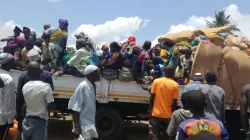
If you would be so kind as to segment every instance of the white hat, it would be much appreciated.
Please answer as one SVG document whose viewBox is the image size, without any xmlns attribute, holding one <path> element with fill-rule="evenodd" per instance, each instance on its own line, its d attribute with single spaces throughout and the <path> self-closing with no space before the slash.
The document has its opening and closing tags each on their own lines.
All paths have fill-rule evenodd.
<svg viewBox="0 0 250 140">
<path fill-rule="evenodd" d="M 1 53 L 0 56 L 0 64 L 3 65 L 8 63 L 9 62 L 13 59 L 13 56 L 11 54 L 7 53 Z"/>
<path fill-rule="evenodd" d="M 97 70 L 99 68 L 97 66 L 93 65 L 88 65 L 84 70 L 84 75 L 87 75 Z"/>
<path fill-rule="evenodd" d="M 32 48 L 34 49 L 29 50 L 27 53 L 27 57 L 30 62 L 33 61 L 37 61 L 41 59 L 41 57 L 39 53 L 36 49 Z"/>
<path fill-rule="evenodd" d="M 194 77 L 193 78 L 194 81 L 198 81 L 203 80 L 203 77 L 201 73 L 195 73 Z"/>
</svg>

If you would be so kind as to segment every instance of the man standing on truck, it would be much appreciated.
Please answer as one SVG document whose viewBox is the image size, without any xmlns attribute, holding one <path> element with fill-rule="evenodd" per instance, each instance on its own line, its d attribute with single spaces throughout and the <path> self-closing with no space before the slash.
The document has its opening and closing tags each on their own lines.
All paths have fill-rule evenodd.
<svg viewBox="0 0 250 140">
<path fill-rule="evenodd" d="M 0 74 L 0 86 L 1 90 L 0 95 L 0 140 L 5 140 L 7 136 L 9 128 L 13 127 L 13 123 L 16 112 L 15 107 L 15 100 L 14 85 L 14 81 L 12 77 L 8 74 Z"/>
<path fill-rule="evenodd" d="M 177 104 L 177 100 L 179 92 L 179 88 L 177 83 L 173 80 L 175 72 L 175 69 L 172 67 L 166 67 L 165 66 L 164 71 L 166 77 L 155 79 L 152 85 L 150 101 L 150 111 L 152 111 L 152 124 L 153 136 L 153 140 L 160 140 L 163 136 L 163 139 L 167 139 L 168 137 L 166 132 L 171 118 L 172 116 L 172 112 L 176 110 Z"/>
<path fill-rule="evenodd" d="M 73 110 L 73 133 L 79 136 L 80 135 L 82 136 L 84 140 L 93 140 L 94 138 L 98 138 L 98 136 L 95 125 L 96 105 L 96 87 L 95 82 L 100 81 L 99 68 L 93 65 L 88 65 L 84 70 L 84 74 L 86 78 L 84 78 L 83 82 L 80 83 L 76 89 L 74 94 L 73 95 L 69 100 L 68 109 Z"/>
<path fill-rule="evenodd" d="M 202 83 L 203 81 L 203 77 L 201 73 L 195 73 L 195 75 L 193 77 L 193 82 L 185 86 L 184 91 L 182 92 L 187 92 L 191 91 L 195 89 L 204 83 Z"/>
<path fill-rule="evenodd" d="M 217 77 L 215 72 L 207 72 L 205 77 L 206 79 L 207 84 L 201 85 L 195 90 L 200 90 L 204 93 L 206 97 L 207 105 L 205 109 L 205 111 L 206 115 L 210 117 L 214 117 L 218 119 L 223 122 L 225 121 L 225 111 L 224 98 L 225 94 L 224 90 L 220 87 L 216 85 L 217 81 Z"/>
<path fill-rule="evenodd" d="M 25 112 L 26 105 L 24 100 L 22 91 L 23 87 L 26 83 L 30 81 L 30 78 L 27 71 L 25 71 L 21 73 L 19 77 L 17 89 L 16 98 L 16 119 L 18 122 L 18 140 L 22 140 L 21 136 L 22 130 L 22 122 L 25 116 L 26 110 Z M 40 69 L 40 80 L 46 83 L 50 84 L 52 90 L 54 90 L 54 87 L 52 77 L 50 73 L 46 71 Z M 40 61 L 41 60 L 38 60 L 38 64 Z M 30 59 L 32 58 L 27 58 Z M 34 59 L 33 57 L 32 59 Z"/>
<path fill-rule="evenodd" d="M 49 84 L 45 83 L 40 80 L 40 67 L 39 63 L 33 61 L 28 64 L 28 71 L 27 71 L 29 78 L 30 76 L 30 81 L 28 82 L 24 85 L 22 90 L 24 99 L 27 106 L 26 109 L 26 114 L 22 124 L 23 131 L 22 135 L 22 139 L 25 140 L 45 140 L 47 137 L 47 121 L 49 117 L 49 113 L 48 115 L 49 110 L 53 110 L 55 106 L 54 105 L 54 100 L 52 90 Z"/>
</svg>

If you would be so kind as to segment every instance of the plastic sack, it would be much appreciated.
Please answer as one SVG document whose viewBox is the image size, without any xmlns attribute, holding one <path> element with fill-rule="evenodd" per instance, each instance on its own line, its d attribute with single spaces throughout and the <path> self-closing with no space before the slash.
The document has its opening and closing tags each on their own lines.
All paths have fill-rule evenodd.
<svg viewBox="0 0 250 140">
<path fill-rule="evenodd" d="M 17 138 L 17 130 L 18 122 L 16 121 L 14 121 L 14 126 L 13 127 L 9 129 L 8 136 L 6 140 L 16 140 Z"/>
</svg>

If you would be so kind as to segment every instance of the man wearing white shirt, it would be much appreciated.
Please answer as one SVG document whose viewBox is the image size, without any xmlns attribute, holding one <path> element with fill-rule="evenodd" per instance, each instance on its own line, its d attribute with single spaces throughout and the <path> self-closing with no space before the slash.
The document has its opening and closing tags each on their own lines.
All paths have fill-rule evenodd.
<svg viewBox="0 0 250 140">
<path fill-rule="evenodd" d="M 15 99 L 14 86 L 14 82 L 11 76 L 7 74 L 0 74 L 0 140 L 5 140 L 8 133 L 8 129 L 12 127 L 13 127 L 13 121 L 16 113 L 15 106 Z"/>
<path fill-rule="evenodd" d="M 30 77 L 30 81 L 25 84 L 22 90 L 23 92 L 24 99 L 27 105 L 25 118 L 23 121 L 23 128 L 22 139 L 25 140 L 42 140 L 46 139 L 47 135 L 47 121 L 49 117 L 48 112 L 49 110 L 54 108 L 54 100 L 52 92 L 50 85 L 40 80 L 40 65 L 36 62 L 30 62 L 28 65 L 28 76 Z"/>
<path fill-rule="evenodd" d="M 86 77 L 78 86 L 75 92 L 72 97 L 71 97 L 68 105 L 68 109 L 73 110 L 73 120 L 74 124 L 73 133 L 77 134 L 82 136 L 84 140 L 93 140 L 98 137 L 98 136 L 95 125 L 96 105 L 96 99 L 95 101 L 96 93 L 96 87 L 95 82 L 99 81 L 100 80 L 99 71 L 98 67 L 97 67 L 93 65 L 88 65 L 84 70 L 84 74 Z"/>
</svg>

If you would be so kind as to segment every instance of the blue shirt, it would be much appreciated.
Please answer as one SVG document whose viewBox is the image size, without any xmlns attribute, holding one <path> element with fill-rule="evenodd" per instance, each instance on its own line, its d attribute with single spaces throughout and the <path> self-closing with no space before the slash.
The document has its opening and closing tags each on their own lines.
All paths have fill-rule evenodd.
<svg viewBox="0 0 250 140">
<path fill-rule="evenodd" d="M 203 84 L 199 81 L 194 81 L 194 82 L 187 85 L 185 87 L 183 91 L 184 92 L 188 92 L 194 90 L 200 86 L 201 85 Z"/>
<path fill-rule="evenodd" d="M 180 140 L 185 140 L 189 137 L 197 134 L 202 131 L 206 131 L 216 135 L 216 136 L 220 137 L 224 140 L 228 140 L 228 134 L 226 129 L 223 124 L 219 120 L 212 118 L 208 118 L 208 117 L 204 115 L 202 116 L 194 116 L 190 119 L 184 121 L 179 125 L 177 135 L 177 139 Z"/>
</svg>

